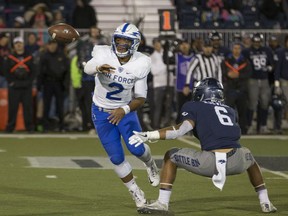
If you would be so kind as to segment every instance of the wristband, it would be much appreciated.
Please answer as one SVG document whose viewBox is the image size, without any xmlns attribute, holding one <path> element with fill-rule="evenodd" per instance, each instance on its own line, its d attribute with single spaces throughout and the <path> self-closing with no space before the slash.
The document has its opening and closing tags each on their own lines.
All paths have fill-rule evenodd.
<svg viewBox="0 0 288 216">
<path fill-rule="evenodd" d="M 129 105 L 126 105 L 121 107 L 124 111 L 126 115 L 127 114 L 130 112 L 130 106 Z"/>
<path fill-rule="evenodd" d="M 156 140 L 160 139 L 160 134 L 158 130 L 154 130 L 156 131 L 148 131 L 147 134 L 149 140 Z"/>
</svg>

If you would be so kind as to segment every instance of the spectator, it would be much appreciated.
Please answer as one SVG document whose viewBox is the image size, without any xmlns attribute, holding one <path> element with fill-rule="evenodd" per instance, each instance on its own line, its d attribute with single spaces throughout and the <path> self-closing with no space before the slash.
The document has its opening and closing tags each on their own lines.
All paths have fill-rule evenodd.
<svg viewBox="0 0 288 216">
<path fill-rule="evenodd" d="M 52 25 L 54 25 L 60 23 L 64 23 L 66 22 L 65 18 L 64 18 L 62 13 L 61 10 L 56 10 L 53 12 L 53 16 Z"/>
<path fill-rule="evenodd" d="M 192 42 L 192 52 L 195 52 L 193 53 L 198 54 L 202 52 L 203 50 L 202 51 L 203 46 L 203 42 L 204 42 L 202 38 L 200 37 L 196 37 Z"/>
<path fill-rule="evenodd" d="M 189 91 L 188 95 L 184 94 L 183 90 L 185 86 L 186 82 L 186 78 L 188 70 L 189 65 L 194 55 L 193 50 L 192 52 L 191 44 L 186 40 L 182 40 L 179 44 L 179 51 L 175 53 L 175 63 L 176 83 L 176 90 L 177 110 L 177 116 L 176 121 L 178 124 L 180 117 L 179 112 L 183 104 L 188 101 L 191 100 L 191 94 Z M 191 88 L 192 90 L 194 81 L 191 78 L 190 86 L 189 84 L 190 90 Z"/>
<path fill-rule="evenodd" d="M 5 19 L 1 16 L 0 17 L 0 29 L 2 29 L 6 28 L 6 23 Z"/>
<path fill-rule="evenodd" d="M 257 119 L 259 127 L 257 130 L 259 133 L 264 134 L 271 133 L 267 127 L 268 108 L 271 95 L 271 90 L 269 84 L 268 75 L 273 69 L 273 55 L 271 49 L 262 45 L 264 39 L 262 34 L 255 33 L 252 38 L 252 47 L 247 49 L 243 49 L 243 55 L 248 58 L 251 64 L 252 68 L 252 75 L 249 81 L 249 85 L 248 89 L 249 91 L 248 120 L 248 124 L 249 128 L 247 133 L 250 134 L 255 133 L 252 124 L 253 117 L 254 113 L 257 109 L 258 101 L 259 101 L 260 108 L 258 114 L 259 114 Z"/>
<path fill-rule="evenodd" d="M 225 86 L 224 90 L 225 96 L 225 103 L 229 106 L 233 108 L 237 111 L 239 125 L 241 129 L 242 134 L 247 134 L 247 116 L 248 94 L 248 82 L 250 77 L 252 73 L 252 69 L 249 61 L 241 54 L 242 48 L 242 44 L 239 42 L 234 42 L 232 46 L 232 53 L 224 59 L 223 63 L 222 61 L 223 82 Z"/>
<path fill-rule="evenodd" d="M 42 3 L 39 3 L 35 5 L 32 8 L 26 12 L 25 11 L 24 17 L 25 19 L 29 24 L 32 28 L 47 28 L 51 24 L 53 17 L 53 16 L 46 4 Z"/>
<path fill-rule="evenodd" d="M 84 73 L 84 66 L 87 61 L 91 59 L 91 53 L 95 45 L 103 45 L 107 44 L 107 39 L 101 35 L 101 30 L 95 26 L 91 26 L 90 29 L 90 33 L 79 40 L 77 46 L 77 67 L 71 62 L 72 65 L 71 70 L 72 75 L 75 91 L 79 106 L 82 116 L 82 130 L 91 133 L 95 132 L 91 116 L 92 95 L 95 87 L 95 77 Z M 79 84 L 76 84 L 77 77 L 80 78 Z"/>
<path fill-rule="evenodd" d="M 242 37 L 241 38 L 244 49 L 245 47 L 246 49 L 251 47 L 252 45 L 251 35 L 247 34 L 249 33 L 244 33 Z"/>
<path fill-rule="evenodd" d="M 59 120 L 57 131 L 65 131 L 64 124 L 64 102 L 65 94 L 68 90 L 69 82 L 70 79 L 69 60 L 64 53 L 63 49 L 58 49 L 58 44 L 56 41 L 50 40 L 47 45 L 47 49 L 41 57 L 40 62 L 40 73 L 39 73 L 37 86 L 38 90 L 43 92 L 44 113 L 43 114 L 43 128 L 44 132 L 49 131 L 51 128 L 49 122 L 49 115 L 52 99 L 54 95 L 56 102 L 56 109 Z"/>
<path fill-rule="evenodd" d="M 24 46 L 24 39 L 21 37 L 17 37 L 13 39 L 13 44 L 14 52 L 7 56 L 4 64 L 4 68 L 5 76 L 7 80 L 8 84 L 8 122 L 6 128 L 6 133 L 12 133 L 15 128 L 18 109 L 21 102 L 23 106 L 23 111 L 24 117 L 25 127 L 28 132 L 34 132 L 33 117 L 33 106 L 30 106 L 33 104 L 32 95 L 32 86 L 34 79 L 36 76 L 36 71 L 33 62 L 33 58 L 30 54 L 25 51 Z"/>
<path fill-rule="evenodd" d="M 154 129 L 156 129 L 160 128 L 162 118 L 165 118 L 162 120 L 166 123 L 170 121 L 169 117 L 169 113 L 171 116 L 170 108 L 171 110 L 171 103 L 170 106 L 166 106 L 166 100 L 168 84 L 168 71 L 167 66 L 164 62 L 163 57 L 163 53 L 164 51 L 161 42 L 158 38 L 154 38 L 153 43 L 154 51 L 151 56 L 151 72 L 153 76 L 153 93 L 154 97 L 153 104 L 153 118 L 152 125 Z"/>
<path fill-rule="evenodd" d="M 23 17 L 22 16 L 19 16 L 15 17 L 14 21 L 13 28 L 25 28 L 25 21 Z"/>
<path fill-rule="evenodd" d="M 10 54 L 11 50 L 9 45 L 10 39 L 10 34 L 8 33 L 3 32 L 1 33 L 0 34 L 0 88 L 6 88 L 7 84 L 7 82 L 5 78 L 4 77 L 3 62 L 5 57 L 6 57 Z"/>
<path fill-rule="evenodd" d="M 152 125 L 151 127 L 153 116 L 153 77 L 152 73 L 149 73 L 147 79 L 148 90 L 147 94 L 147 98 L 145 102 L 142 107 L 140 107 L 137 111 L 137 115 L 138 113 L 140 123 L 143 130 L 148 130 L 152 129 Z M 140 44 L 138 48 L 138 51 L 148 56 L 149 56 L 153 53 L 154 49 L 152 46 L 147 45 L 146 40 L 146 38 L 142 32 L 140 32 L 141 36 L 141 39 Z"/>
<path fill-rule="evenodd" d="M 39 52 L 40 47 L 37 42 L 37 38 L 36 34 L 32 32 L 33 33 L 29 33 L 27 37 L 27 44 L 25 46 L 25 50 L 29 53 L 33 55 L 34 55 Z"/>
<path fill-rule="evenodd" d="M 94 8 L 88 4 L 86 0 L 76 0 L 76 6 L 73 12 L 72 17 L 72 23 L 73 27 L 81 29 L 82 28 L 89 28 L 92 26 L 97 26 L 98 22 L 97 21 L 97 16 L 96 12 Z"/>
<path fill-rule="evenodd" d="M 34 5 L 32 9 L 28 10 L 24 15 L 25 20 L 29 25 L 31 27 L 34 29 L 36 34 L 37 34 L 38 40 L 38 45 L 40 46 L 44 46 L 48 41 L 50 37 L 46 29 L 51 24 L 53 17 L 53 16 L 46 4 L 42 3 L 37 3 L 39 4 Z"/>
<path fill-rule="evenodd" d="M 286 19 L 285 14 L 283 8 L 283 0 L 263 0 L 263 2 L 260 8 L 261 13 L 267 18 L 266 22 L 270 22 L 272 21 L 273 26 L 271 27 L 276 28 L 284 28 L 286 27 L 285 20 Z"/>
</svg>

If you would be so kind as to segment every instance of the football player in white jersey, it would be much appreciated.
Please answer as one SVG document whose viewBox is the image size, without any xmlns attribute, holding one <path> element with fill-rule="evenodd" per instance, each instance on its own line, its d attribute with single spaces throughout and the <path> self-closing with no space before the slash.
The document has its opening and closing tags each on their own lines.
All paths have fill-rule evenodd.
<svg viewBox="0 0 288 216">
<path fill-rule="evenodd" d="M 116 173 L 126 186 L 131 194 L 135 202 L 137 207 L 142 207 L 146 202 L 144 193 L 137 185 L 133 176 L 131 166 L 125 157 L 121 141 L 121 135 L 128 150 L 142 161 L 143 161 L 147 169 L 148 177 L 149 181 L 152 186 L 157 186 L 159 183 L 159 172 L 154 160 L 152 159 L 149 146 L 144 143 L 138 147 L 129 145 L 129 137 L 133 135 L 132 131 L 139 131 L 141 128 L 137 115 L 136 110 L 144 104 L 147 92 L 147 76 L 151 68 L 151 61 L 149 57 L 137 51 L 141 38 L 140 33 L 135 25 L 129 23 L 125 23 L 117 27 L 112 37 L 112 46 L 101 45 L 103 46 L 96 45 L 92 52 L 92 59 L 86 63 L 84 70 L 88 75 L 95 75 L 95 88 L 93 96 L 92 114 L 92 118 L 99 137 L 103 146 L 115 168 Z"/>
</svg>

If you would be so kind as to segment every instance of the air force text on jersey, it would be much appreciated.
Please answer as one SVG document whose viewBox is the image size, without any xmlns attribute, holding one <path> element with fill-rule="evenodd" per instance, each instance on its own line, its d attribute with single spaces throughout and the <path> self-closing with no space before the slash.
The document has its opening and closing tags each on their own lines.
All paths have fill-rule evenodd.
<svg viewBox="0 0 288 216">
<path fill-rule="evenodd" d="M 110 79 L 117 82 L 122 83 L 129 84 L 133 84 L 135 81 L 135 79 L 121 76 L 116 74 L 106 73 L 105 76 Z"/>
</svg>

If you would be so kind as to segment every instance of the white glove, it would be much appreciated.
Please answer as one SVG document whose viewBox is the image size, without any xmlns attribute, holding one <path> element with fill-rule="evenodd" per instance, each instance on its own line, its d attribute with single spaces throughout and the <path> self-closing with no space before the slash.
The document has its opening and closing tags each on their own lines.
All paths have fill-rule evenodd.
<svg viewBox="0 0 288 216">
<path fill-rule="evenodd" d="M 142 144 L 142 143 L 147 141 L 149 140 L 148 136 L 148 132 L 141 132 L 133 131 L 134 135 L 132 135 L 129 139 L 129 144 L 131 145 L 135 145 L 135 147 L 137 147 Z"/>
</svg>

